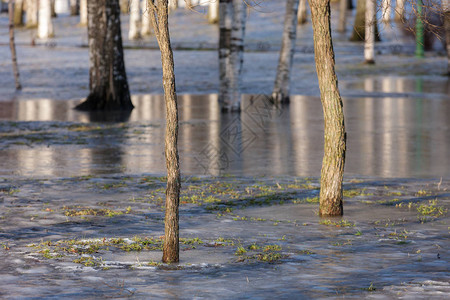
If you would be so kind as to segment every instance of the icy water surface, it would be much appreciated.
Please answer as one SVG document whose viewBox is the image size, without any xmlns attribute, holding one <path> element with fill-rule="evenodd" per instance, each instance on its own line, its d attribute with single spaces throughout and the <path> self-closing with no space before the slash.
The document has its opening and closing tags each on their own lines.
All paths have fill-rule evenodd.
<svg viewBox="0 0 450 300">
<path fill-rule="evenodd" d="M 1 134 L 0 175 L 62 176 L 101 174 L 143 173 L 165 173 L 163 150 L 164 122 L 165 107 L 161 95 L 139 95 L 132 98 L 136 107 L 130 114 L 105 116 L 79 112 L 72 109 L 77 102 L 40 100 L 0 102 Z M 319 98 L 295 96 L 288 106 L 273 107 L 265 96 L 245 96 L 242 114 L 221 114 L 217 101 L 217 95 L 180 95 L 179 99 L 180 117 L 179 147 L 183 174 L 221 175 L 219 174 L 319 176 L 323 150 L 323 121 L 321 104 Z M 370 96 L 344 98 L 344 104 L 348 137 L 348 148 L 345 174 L 384 177 L 450 177 L 450 105 L 446 82 L 418 82 L 391 78 L 387 86 L 380 79 L 353 83 L 353 91 L 369 92 L 380 89 L 389 96 L 379 92 Z M 428 97 L 423 97 L 419 89 L 417 95 L 402 97 L 402 86 L 409 88 L 412 83 L 424 89 L 433 88 L 427 92 Z"/>
</svg>

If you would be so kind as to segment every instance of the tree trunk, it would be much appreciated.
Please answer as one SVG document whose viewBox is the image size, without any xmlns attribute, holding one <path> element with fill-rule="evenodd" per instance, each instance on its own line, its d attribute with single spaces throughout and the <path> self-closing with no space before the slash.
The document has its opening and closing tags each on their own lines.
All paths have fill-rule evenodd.
<svg viewBox="0 0 450 300">
<path fill-rule="evenodd" d="M 350 10 L 354 9 L 353 0 L 347 0 L 347 9 Z"/>
<path fill-rule="evenodd" d="M 241 96 L 240 89 L 243 60 L 244 38 L 245 33 L 246 5 L 245 1 L 239 0 L 220 0 L 219 17 L 219 69 L 220 77 L 219 100 L 222 111 L 240 111 Z"/>
<path fill-rule="evenodd" d="M 405 9 L 405 0 L 396 0 L 395 17 L 395 21 L 399 22 L 403 22 L 404 21 Z"/>
<path fill-rule="evenodd" d="M 9 0 L 8 4 L 9 22 L 9 37 L 10 37 L 9 41 L 11 53 L 12 64 L 15 81 L 15 85 L 17 91 L 21 89 L 18 66 L 17 62 L 17 58 L 15 45 L 14 32 L 14 13 L 15 15 L 13 0 Z"/>
<path fill-rule="evenodd" d="M 18 27 L 24 25 L 23 18 L 23 0 L 17 0 L 13 3 L 14 15 L 14 26 Z"/>
<path fill-rule="evenodd" d="M 120 8 L 118 0 L 93 0 L 88 2 L 88 35 L 90 66 L 89 74 L 90 80 L 90 93 L 85 102 L 79 104 L 76 108 L 82 110 L 92 111 L 97 110 L 131 110 L 133 107 L 130 97 L 125 68 L 120 23 Z"/>
<path fill-rule="evenodd" d="M 337 77 L 335 71 L 335 61 L 331 34 L 330 17 L 330 4 L 329 0 L 310 0 L 311 16 L 313 27 L 315 59 L 324 116 L 324 154 L 321 175 L 320 203 L 319 216 L 339 216 L 343 214 L 343 191 L 342 187 L 346 145 L 346 136 L 344 122 L 343 106 L 338 87 Z"/>
<path fill-rule="evenodd" d="M 79 15 L 79 11 L 80 9 L 79 4 L 79 0 L 70 0 L 70 15 L 73 16 Z"/>
<path fill-rule="evenodd" d="M 375 22 L 376 14 L 375 16 L 376 10 L 375 12 L 376 6 L 376 0 L 366 0 L 366 4 L 365 27 L 365 37 L 364 52 L 365 64 L 374 64 L 375 62 L 374 58 L 375 53 L 374 49 L 375 41 Z"/>
<path fill-rule="evenodd" d="M 348 0 L 340 0 L 339 5 L 339 17 L 338 28 L 337 30 L 342 33 L 346 32 L 346 25 L 348 4 Z"/>
<path fill-rule="evenodd" d="M 352 36 L 351 35 L 350 41 L 365 41 L 365 26 L 366 4 L 366 0 L 357 0 L 356 14 L 354 24 Z M 375 19 L 374 23 L 375 29 L 375 41 L 380 41 L 378 28 L 377 24 L 377 20 Z"/>
<path fill-rule="evenodd" d="M 51 14 L 51 18 L 56 18 L 57 16 L 55 8 L 55 1 L 57 0 L 51 0 L 50 8 Z M 38 1 L 43 1 L 41 0 L 40 0 Z"/>
<path fill-rule="evenodd" d="M 209 4 L 208 10 L 208 14 L 207 19 L 208 17 L 208 23 L 213 24 L 217 24 L 219 21 L 219 0 L 211 0 L 211 1 Z"/>
<path fill-rule="evenodd" d="M 444 24 L 446 40 L 447 60 L 448 60 L 447 75 L 448 76 L 450 76 L 450 0 L 443 0 L 442 4 L 444 17 Z"/>
<path fill-rule="evenodd" d="M 140 38 L 140 33 L 139 28 L 141 15 L 140 10 L 140 0 L 131 0 L 130 4 L 130 8 L 129 29 L 129 34 L 128 36 L 129 40 L 136 40 Z"/>
<path fill-rule="evenodd" d="M 307 0 L 299 0 L 298 10 L 298 14 L 297 16 L 298 20 L 298 24 L 305 24 L 307 21 L 307 8 L 306 6 Z"/>
<path fill-rule="evenodd" d="M 52 25 L 51 14 L 51 0 L 39 0 L 39 13 L 38 24 L 37 37 L 41 39 L 46 39 L 54 36 L 53 23 Z"/>
<path fill-rule="evenodd" d="M 29 0 L 27 1 L 26 12 L 26 27 L 29 28 L 36 28 L 38 25 L 38 0 Z"/>
<path fill-rule="evenodd" d="M 274 87 L 272 94 L 272 101 L 279 103 L 288 103 L 290 94 L 290 82 L 293 59 L 295 49 L 297 22 L 298 0 L 287 0 L 282 41 L 276 77 Z"/>
<path fill-rule="evenodd" d="M 176 10 L 178 7 L 178 0 L 169 0 L 168 3 L 169 8 L 169 12 L 172 11 Z"/>
<path fill-rule="evenodd" d="M 181 184 L 177 143 L 178 139 L 178 116 L 177 99 L 175 81 L 173 53 L 171 47 L 168 20 L 168 0 L 158 0 L 156 5 L 149 1 L 150 9 L 150 15 L 161 53 L 163 76 L 164 95 L 166 106 L 165 154 L 167 173 L 166 204 L 165 213 L 165 235 L 163 249 L 163 256 L 162 261 L 165 263 L 174 263 L 179 262 L 179 199 Z"/>
<path fill-rule="evenodd" d="M 143 37 L 147 36 L 151 36 L 152 34 L 151 24 L 149 12 L 149 8 L 147 5 L 147 1 L 145 0 L 143 1 L 142 2 L 142 8 L 141 6 L 142 12 L 142 17 L 141 32 L 141 36 Z"/>
<path fill-rule="evenodd" d="M 119 0 L 120 2 L 120 8 L 122 13 L 124 14 L 128 14 L 130 9 L 129 1 L 133 1 L 131 0 Z M 143 0 L 146 1 L 148 0 Z"/>
<path fill-rule="evenodd" d="M 391 19 L 391 0 L 382 0 L 382 21 L 386 23 L 389 23 Z"/>
<path fill-rule="evenodd" d="M 82 26 L 86 26 L 88 22 L 87 5 L 87 0 L 80 0 L 80 25 Z"/>
</svg>

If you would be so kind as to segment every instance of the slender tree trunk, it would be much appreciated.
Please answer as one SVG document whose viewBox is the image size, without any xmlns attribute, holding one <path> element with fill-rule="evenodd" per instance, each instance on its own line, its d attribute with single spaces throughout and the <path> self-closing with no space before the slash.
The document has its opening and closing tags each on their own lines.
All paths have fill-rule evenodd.
<svg viewBox="0 0 450 300">
<path fill-rule="evenodd" d="M 149 8 L 147 5 L 147 0 L 143 0 L 145 1 L 142 1 L 142 8 L 141 6 L 142 12 L 142 19 L 141 32 L 141 36 L 145 37 L 146 36 L 150 36 L 152 35 L 151 22 L 149 12 Z"/>
<path fill-rule="evenodd" d="M 339 19 L 338 28 L 337 30 L 342 33 L 346 32 L 346 26 L 347 14 L 348 4 L 348 0 L 340 0 L 339 5 Z"/>
<path fill-rule="evenodd" d="M 354 9 L 353 0 L 347 0 L 347 9 L 350 10 Z"/>
<path fill-rule="evenodd" d="M 88 3 L 88 35 L 90 66 L 89 75 L 90 79 L 90 93 L 85 102 L 79 104 L 76 108 L 82 110 L 92 111 L 97 110 L 117 110 L 130 111 L 133 107 L 130 97 L 125 67 L 120 24 L 120 8 L 118 0 L 90 0 Z"/>
<path fill-rule="evenodd" d="M 335 61 L 331 34 L 330 17 L 330 4 L 329 0 L 310 0 L 311 14 L 311 18 L 313 26 L 315 59 L 324 116 L 324 154 L 321 175 L 320 203 L 319 216 L 338 216 L 343 214 L 343 191 L 342 187 L 346 146 L 346 136 L 344 122 L 343 106 L 338 87 L 337 77 L 335 71 Z"/>
<path fill-rule="evenodd" d="M 169 0 L 168 3 L 169 8 L 169 12 L 170 12 L 177 9 L 178 7 L 178 0 Z"/>
<path fill-rule="evenodd" d="M 208 16 L 207 16 L 209 24 L 217 24 L 219 21 L 219 0 L 211 0 L 211 2 L 209 3 L 208 12 Z"/>
<path fill-rule="evenodd" d="M 447 60 L 448 60 L 447 75 L 450 76 L 450 0 L 443 0 L 442 5 L 444 17 L 444 24 L 446 40 Z"/>
<path fill-rule="evenodd" d="M 57 0 L 51 0 L 50 4 L 51 18 L 56 18 L 57 16 L 55 8 L 55 1 Z M 41 1 L 43 0 L 38 0 Z"/>
<path fill-rule="evenodd" d="M 376 16 L 375 14 L 376 4 L 375 0 L 366 0 L 366 5 L 365 28 L 365 37 L 364 52 L 365 64 L 375 64 L 375 53 L 374 49 L 375 43 L 375 20 Z"/>
<path fill-rule="evenodd" d="M 307 0 L 299 0 L 298 10 L 298 14 L 297 16 L 298 20 L 298 24 L 305 24 L 307 21 L 307 8 L 306 6 Z"/>
<path fill-rule="evenodd" d="M 272 94 L 272 101 L 279 103 L 288 103 L 290 94 L 290 85 L 291 71 L 293 62 L 293 58 L 295 50 L 295 46 L 297 27 L 297 20 L 298 0 L 287 0 L 286 8 L 286 12 L 284 20 L 284 27 L 282 41 L 276 77 L 274 87 Z"/>
<path fill-rule="evenodd" d="M 128 36 L 129 40 L 136 40 L 140 38 L 140 34 L 139 27 L 141 19 L 140 6 L 140 0 L 131 0 L 130 5 L 130 9 L 129 30 L 129 34 Z"/>
<path fill-rule="evenodd" d="M 80 11 L 79 3 L 80 5 L 79 0 L 70 0 L 70 15 L 73 16 L 79 15 L 79 9 Z"/>
<path fill-rule="evenodd" d="M 23 18 L 23 7 L 24 5 L 23 0 L 17 0 L 13 3 L 14 11 L 14 26 L 19 27 L 24 25 Z"/>
<path fill-rule="evenodd" d="M 162 261 L 166 263 L 174 263 L 179 262 L 179 199 L 181 184 L 177 143 L 178 139 L 178 114 L 174 67 L 173 53 L 171 47 L 168 20 L 168 0 L 158 0 L 156 6 L 151 0 L 150 7 L 151 10 L 150 15 L 161 53 L 163 76 L 164 95 L 166 106 L 165 154 L 167 173 L 166 204 L 165 213 L 165 235 L 163 249 L 163 256 Z"/>
<path fill-rule="evenodd" d="M 15 80 L 15 84 L 16 90 L 20 90 L 21 89 L 21 85 L 19 76 L 19 72 L 18 68 L 16 50 L 15 46 L 14 29 L 14 7 L 13 0 L 9 0 L 8 4 L 9 20 L 9 37 L 10 37 L 9 41 L 11 53 L 13 71 Z"/>
<path fill-rule="evenodd" d="M 391 0 L 382 0 L 382 18 L 383 22 L 388 23 L 390 22 L 391 18 L 391 7 L 392 3 Z"/>
<path fill-rule="evenodd" d="M 245 32 L 246 6 L 245 1 L 239 0 L 220 0 L 219 33 L 219 69 L 220 77 L 219 102 L 223 111 L 240 111 L 241 96 L 240 89 L 243 60 L 244 38 Z"/>
<path fill-rule="evenodd" d="M 80 0 L 80 25 L 82 26 L 86 26 L 88 22 L 87 5 L 87 0 Z"/>
<path fill-rule="evenodd" d="M 399 22 L 403 22 L 404 21 L 405 9 L 405 1 L 407 0 L 396 0 L 395 17 L 395 21 Z"/>
<path fill-rule="evenodd" d="M 39 0 L 39 7 L 38 32 L 37 37 L 41 39 L 46 39 L 54 36 L 53 23 L 52 24 L 51 13 L 51 0 Z"/>
<path fill-rule="evenodd" d="M 365 41 L 365 31 L 366 25 L 365 21 L 366 11 L 366 6 L 367 0 L 357 0 L 357 8 L 354 24 L 352 36 L 351 35 L 350 41 Z M 375 29 L 375 41 L 380 41 L 378 28 L 377 24 L 377 20 L 375 19 L 374 23 Z"/>
<path fill-rule="evenodd" d="M 38 0 L 29 0 L 27 1 L 26 12 L 26 27 L 29 28 L 36 28 L 38 25 Z"/>
</svg>

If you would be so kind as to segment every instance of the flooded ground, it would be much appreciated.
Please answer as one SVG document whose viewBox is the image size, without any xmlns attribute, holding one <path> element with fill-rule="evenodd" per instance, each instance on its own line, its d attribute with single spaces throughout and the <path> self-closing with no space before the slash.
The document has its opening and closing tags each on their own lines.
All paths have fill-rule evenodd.
<svg viewBox="0 0 450 300">
<path fill-rule="evenodd" d="M 380 25 L 383 41 L 377 45 L 376 66 L 363 65 L 363 45 L 347 42 L 354 15 L 350 13 L 347 34 L 334 33 L 339 86 L 343 96 L 348 137 L 343 218 L 318 219 L 318 191 L 323 142 L 323 122 L 314 62 L 310 23 L 299 26 L 292 81 L 292 101 L 288 106 L 276 107 L 269 104 L 265 96 L 271 92 L 278 58 L 284 8 L 280 10 L 279 1 L 266 1 L 250 12 L 246 35 L 243 82 L 244 101 L 241 114 L 221 115 L 218 104 L 217 26 L 207 25 L 202 14 L 178 9 L 171 17 L 171 35 L 173 41 L 180 112 L 180 151 L 183 177 L 181 201 L 181 262 L 177 265 L 161 265 L 165 171 L 163 152 L 164 114 L 159 53 L 154 38 L 130 41 L 124 36 L 127 73 L 136 108 L 128 115 L 85 114 L 72 109 L 88 92 L 88 55 L 86 46 L 86 28 L 76 26 L 79 19 L 62 15 L 55 20 L 55 40 L 35 40 L 35 30 L 17 29 L 18 54 L 23 90 L 15 93 L 9 55 L 6 13 L 0 16 L 0 220 L 0 299 L 68 299 L 117 298 L 156 299 L 309 299 L 313 298 L 426 299 L 446 299 L 450 297 L 449 248 L 450 168 L 449 79 L 445 76 L 446 58 L 439 48 L 422 59 L 414 58 L 414 41 L 394 26 Z M 127 33 L 128 19 L 123 17 L 122 32 Z M 338 15 L 333 13 L 333 28 Z"/>
</svg>

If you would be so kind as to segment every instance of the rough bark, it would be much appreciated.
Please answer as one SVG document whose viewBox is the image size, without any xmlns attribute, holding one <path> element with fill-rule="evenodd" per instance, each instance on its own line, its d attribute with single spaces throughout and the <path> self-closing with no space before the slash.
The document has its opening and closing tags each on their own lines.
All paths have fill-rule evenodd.
<svg viewBox="0 0 450 300">
<path fill-rule="evenodd" d="M 23 19 L 23 15 L 24 11 L 23 12 L 24 1 L 22 0 L 17 0 L 13 2 L 14 16 L 14 26 L 18 27 L 24 25 Z"/>
<path fill-rule="evenodd" d="M 88 2 L 88 35 L 90 66 L 89 74 L 90 86 L 90 93 L 85 101 L 75 108 L 82 110 L 106 110 L 110 111 L 117 110 L 130 110 L 134 107 L 131 102 L 125 67 L 120 24 L 120 9 L 118 0 L 93 0 Z"/>
<path fill-rule="evenodd" d="M 346 144 L 346 136 L 344 122 L 343 105 L 338 86 L 337 77 L 335 71 L 335 64 L 334 53 L 331 34 L 330 17 L 330 4 L 329 0 L 310 0 L 311 16 L 313 27 L 315 59 L 317 73 L 324 116 L 324 154 L 321 173 L 320 206 L 319 211 L 319 216 L 339 216 L 343 214 L 343 192 L 342 187 L 345 158 Z"/>
<path fill-rule="evenodd" d="M 346 32 L 347 11 L 348 7 L 348 0 L 340 0 L 339 5 L 339 17 L 338 26 L 337 30 L 342 33 Z"/>
<path fill-rule="evenodd" d="M 149 1 L 150 15 L 159 46 L 160 47 L 163 73 L 163 80 L 164 96 L 166 108 L 165 154 L 167 173 L 167 179 L 165 217 L 165 232 L 162 261 L 166 263 L 174 263 L 179 262 L 179 198 L 181 185 L 180 174 L 178 150 L 177 146 L 178 138 L 178 116 L 177 99 L 175 81 L 173 53 L 171 46 L 168 21 L 168 0 L 158 0 L 156 5 L 153 1 Z"/>
<path fill-rule="evenodd" d="M 244 40 L 245 31 L 246 9 L 245 1 L 239 0 L 220 0 L 219 19 L 219 72 L 220 78 L 219 97 L 219 101 L 222 111 L 240 111 L 241 96 L 240 89 L 243 60 Z"/>
<path fill-rule="evenodd" d="M 46 39 L 54 36 L 53 23 L 52 24 L 51 13 L 51 0 L 39 0 L 39 13 L 38 24 L 37 37 L 41 39 Z"/>
<path fill-rule="evenodd" d="M 82 26 L 86 26 L 88 22 L 87 9 L 87 0 L 80 0 L 80 25 Z"/>
<path fill-rule="evenodd" d="M 375 22 L 376 14 L 375 16 L 376 10 L 376 0 L 366 0 L 366 5 L 365 28 L 365 37 L 364 52 L 365 64 L 375 64 L 375 53 L 374 49 L 375 41 Z"/>
<path fill-rule="evenodd" d="M 276 77 L 274 87 L 272 94 L 272 101 L 279 103 L 289 103 L 291 70 L 293 62 L 293 58 L 295 50 L 295 45 L 297 29 L 297 13 L 299 4 L 298 0 L 287 0 L 282 41 Z"/>
<path fill-rule="evenodd" d="M 26 11 L 26 27 L 29 28 L 36 28 L 38 25 L 38 0 L 27 0 Z"/>
<path fill-rule="evenodd" d="M 80 7 L 79 6 L 79 0 L 70 0 L 70 15 L 74 16 L 79 15 L 79 11 Z"/>
<path fill-rule="evenodd" d="M 11 53 L 12 64 L 15 81 L 15 85 L 17 91 L 21 89 L 18 66 L 17 62 L 17 58 L 15 45 L 14 30 L 14 7 L 13 0 L 9 0 L 8 4 L 9 20 L 9 42 Z"/>
<path fill-rule="evenodd" d="M 396 0 L 395 16 L 394 20 L 398 22 L 402 22 L 406 19 L 404 19 L 405 11 L 405 1 L 407 0 Z"/>
<path fill-rule="evenodd" d="M 386 23 L 390 22 L 391 18 L 391 0 L 382 0 L 382 21 Z"/>
<path fill-rule="evenodd" d="M 141 37 L 139 27 L 141 21 L 140 4 L 140 0 L 131 0 L 130 3 L 130 11 L 129 28 L 129 32 L 128 36 L 129 40 L 136 40 L 140 38 Z"/>
<path fill-rule="evenodd" d="M 450 76 L 450 0 L 443 0 L 442 4 L 444 16 L 444 24 L 446 40 L 447 59 L 448 63 L 447 72 L 447 76 Z"/>
<path fill-rule="evenodd" d="M 307 8 L 306 6 L 307 0 L 299 0 L 298 11 L 297 20 L 298 18 L 298 24 L 305 24 L 307 21 Z"/>
<path fill-rule="evenodd" d="M 365 26 L 366 4 L 366 0 L 357 0 L 356 14 L 354 22 L 353 32 L 350 41 L 364 41 L 365 39 Z M 376 41 L 380 41 L 378 28 L 376 18 L 374 23 L 375 29 L 375 39 Z"/>
<path fill-rule="evenodd" d="M 217 24 L 219 21 L 219 0 L 211 0 L 210 4 L 209 2 L 208 13 L 207 17 L 208 19 L 208 23 L 213 24 Z"/>
</svg>

